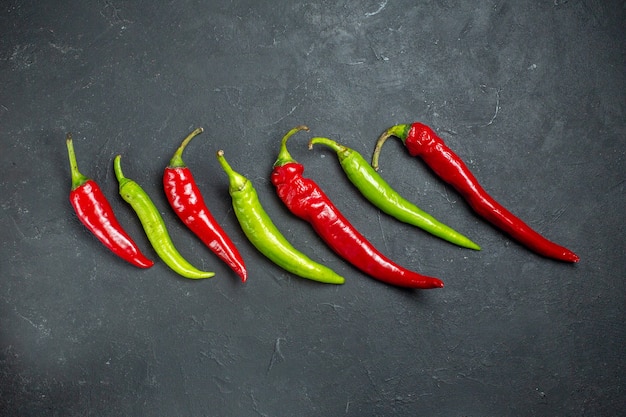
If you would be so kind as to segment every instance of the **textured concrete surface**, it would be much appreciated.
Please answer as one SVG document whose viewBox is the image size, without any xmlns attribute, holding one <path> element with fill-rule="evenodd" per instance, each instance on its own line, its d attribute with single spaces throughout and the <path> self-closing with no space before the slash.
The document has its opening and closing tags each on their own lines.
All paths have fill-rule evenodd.
<svg viewBox="0 0 626 417">
<path fill-rule="evenodd" d="M 0 189 L 0 414 L 8 416 L 601 416 L 624 414 L 625 336 L 624 156 L 626 129 L 625 2 L 592 0 L 522 1 L 231 1 L 227 2 L 86 0 L 61 2 L 7 1 L 0 8 Z M 333 137 L 369 157 L 379 134 L 393 124 L 417 121 L 431 125 L 464 160 L 489 192 L 538 231 L 581 255 L 579 265 L 562 264 L 533 254 L 475 216 L 461 198 L 395 141 L 384 146 L 380 172 L 393 187 L 426 211 L 475 240 L 484 249 L 479 252 L 458 248 L 378 212 L 350 186 L 331 152 L 320 147 L 308 152 L 306 143 L 312 135 Z M 195 265 L 217 272 L 214 279 L 196 282 L 180 278 L 160 261 L 150 270 L 138 270 L 112 255 L 79 223 L 69 204 L 70 173 L 63 136 L 72 131 L 80 169 L 101 184 L 122 223 L 150 257 L 157 260 L 131 208 L 118 196 L 112 157 L 122 153 L 125 173 L 144 187 L 162 212 L 177 248 Z M 445 289 L 427 291 L 401 291 L 367 277 L 334 255 L 307 225 L 290 214 L 276 196 L 268 177 L 284 132 L 301 123 L 312 129 L 291 139 L 289 149 L 356 227 L 387 255 L 408 268 L 444 279 Z M 233 215 L 225 177 L 213 155 L 221 148 L 234 168 L 252 180 L 269 215 L 295 246 L 347 278 L 344 286 L 328 286 L 304 280 L 275 267 L 248 243 Z M 168 206 L 161 187 L 161 173 L 180 141 L 198 125 L 205 129 L 184 154 L 212 211 L 241 250 L 251 274 L 245 285 L 183 226 Z"/>
</svg>

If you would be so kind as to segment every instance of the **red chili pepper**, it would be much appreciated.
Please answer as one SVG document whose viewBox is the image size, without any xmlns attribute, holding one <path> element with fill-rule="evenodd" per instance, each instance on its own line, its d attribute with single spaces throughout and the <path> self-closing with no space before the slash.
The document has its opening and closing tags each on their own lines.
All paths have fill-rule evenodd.
<svg viewBox="0 0 626 417">
<path fill-rule="evenodd" d="M 286 142 L 290 136 L 301 130 L 308 130 L 307 126 L 298 126 L 287 133 L 282 140 L 280 152 L 274 166 L 270 181 L 276 186 L 278 196 L 293 214 L 309 222 L 320 237 L 340 256 L 362 271 L 374 278 L 386 283 L 402 287 L 427 289 L 443 287 L 443 282 L 439 279 L 422 275 L 399 266 L 381 253 L 358 231 L 349 222 L 314 181 L 301 175 L 305 168 L 293 159 L 287 150 Z"/>
<path fill-rule="evenodd" d="M 207 247 L 211 250 L 234 271 L 238 274 L 244 283 L 247 279 L 247 270 L 241 255 L 232 241 L 216 220 L 208 208 L 190 170 L 185 164 L 182 158 L 182 154 L 186 146 L 194 137 L 203 132 L 203 128 L 198 128 L 188 135 L 174 154 L 164 172 L 163 181 L 165 193 L 170 204 L 174 211 L 190 230 L 200 238 Z"/>
<path fill-rule="evenodd" d="M 465 164 L 443 141 L 430 127 L 420 123 L 414 123 L 410 125 L 399 125 L 391 127 L 381 135 L 377 142 L 372 161 L 372 166 L 378 170 L 378 159 L 381 147 L 388 137 L 395 136 L 402 140 L 410 155 L 419 157 L 443 180 L 454 187 L 466 200 L 471 207 L 481 216 L 525 246 L 543 256 L 566 262 L 579 262 L 579 257 L 568 249 L 550 241 L 535 231 L 492 198 L 481 186 Z"/>
<path fill-rule="evenodd" d="M 119 257 L 140 268 L 149 268 L 155 263 L 144 256 L 135 243 L 123 229 L 116 218 L 109 202 L 96 182 L 80 173 L 78 169 L 71 133 L 67 133 L 66 142 L 71 169 L 72 185 L 70 195 L 70 201 L 80 221 L 108 248 Z"/>
</svg>

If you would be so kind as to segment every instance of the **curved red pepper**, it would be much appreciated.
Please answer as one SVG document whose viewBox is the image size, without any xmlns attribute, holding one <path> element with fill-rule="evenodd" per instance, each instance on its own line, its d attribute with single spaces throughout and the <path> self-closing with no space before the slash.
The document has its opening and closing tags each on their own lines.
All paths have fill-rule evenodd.
<svg viewBox="0 0 626 417">
<path fill-rule="evenodd" d="M 574 252 L 545 238 L 501 205 L 484 190 L 466 165 L 443 141 L 431 128 L 421 123 L 414 123 L 410 125 L 398 125 L 389 129 L 379 138 L 376 148 L 372 165 L 377 169 L 380 148 L 388 136 L 396 136 L 402 140 L 411 156 L 419 156 L 441 179 L 455 188 L 478 214 L 522 244 L 541 255 L 558 260 L 568 262 L 578 262 L 579 258 Z"/>
<path fill-rule="evenodd" d="M 66 140 L 71 169 L 72 181 L 72 186 L 69 199 L 80 221 L 108 248 L 119 257 L 140 268 L 149 268 L 155 263 L 143 255 L 135 243 L 119 223 L 110 204 L 101 189 L 95 181 L 81 174 L 78 170 L 71 134 L 68 132 Z"/>
<path fill-rule="evenodd" d="M 316 183 L 312 180 L 302 176 L 305 167 L 292 159 L 287 150 L 285 145 L 288 138 L 299 130 L 309 130 L 304 126 L 300 126 L 291 130 L 283 139 L 280 152 L 271 175 L 271 180 L 276 188 L 278 196 L 293 214 L 310 223 L 316 232 L 337 254 L 368 275 L 383 282 L 401 287 L 427 289 L 443 287 L 443 282 L 439 279 L 422 275 L 404 268 L 389 259 L 381 253 L 348 221 Z"/>
<path fill-rule="evenodd" d="M 247 270 L 241 255 L 232 241 L 215 219 L 209 210 L 189 168 L 184 163 L 182 159 L 182 153 L 190 140 L 204 130 L 199 128 L 188 135 L 177 150 L 164 171 L 163 182 L 165 194 L 173 210 L 188 228 L 212 251 L 234 271 L 238 274 L 244 283 L 247 279 Z"/>
</svg>

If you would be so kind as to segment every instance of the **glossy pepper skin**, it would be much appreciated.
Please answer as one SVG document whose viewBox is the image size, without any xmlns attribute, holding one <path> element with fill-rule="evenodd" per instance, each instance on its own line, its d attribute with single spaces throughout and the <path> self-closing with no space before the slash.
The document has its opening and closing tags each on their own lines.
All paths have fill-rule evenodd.
<svg viewBox="0 0 626 417">
<path fill-rule="evenodd" d="M 194 137 L 203 132 L 203 128 L 197 128 L 186 137 L 174 154 L 164 171 L 163 180 L 164 190 L 170 206 L 187 227 L 212 251 L 234 271 L 238 274 L 243 283 L 247 280 L 247 270 L 242 257 L 233 242 L 216 220 L 206 205 L 203 197 L 196 183 L 191 171 L 185 164 L 182 158 L 182 154 L 187 145 Z"/>
<path fill-rule="evenodd" d="M 480 250 L 478 245 L 465 236 L 439 221 L 403 197 L 395 190 L 375 171 L 367 160 L 358 152 L 327 138 L 316 137 L 309 140 L 309 150 L 316 144 L 322 144 L 335 151 L 341 166 L 347 177 L 366 199 L 382 211 L 402 222 L 418 227 L 433 235 L 465 248 Z"/>
<path fill-rule="evenodd" d="M 126 202 L 129 203 L 137 215 L 152 246 L 159 257 L 174 271 L 185 278 L 196 279 L 210 278 L 214 276 L 214 272 L 201 271 L 185 260 L 175 247 L 170 237 L 163 220 L 158 210 L 146 192 L 134 181 L 124 176 L 121 166 L 121 156 L 117 155 L 114 160 L 114 169 L 116 177 L 119 183 L 119 193 Z"/>
<path fill-rule="evenodd" d="M 252 184 L 247 178 L 233 170 L 225 158 L 223 150 L 218 150 L 217 157 L 219 162 L 229 179 L 229 192 L 231 196 L 234 211 L 242 230 L 253 246 L 271 261 L 287 271 L 301 277 L 328 284 L 343 284 L 345 280 L 329 268 L 314 261 L 294 247 L 279 231 L 265 211 L 260 202 L 256 191 Z"/>
<path fill-rule="evenodd" d="M 358 231 L 349 222 L 314 181 L 303 176 L 304 167 L 293 159 L 287 150 L 286 145 L 287 140 L 295 133 L 301 130 L 308 130 L 307 126 L 298 126 L 287 133 L 282 140 L 280 150 L 271 175 L 271 180 L 275 187 L 279 197 L 291 212 L 298 217 L 310 223 L 318 235 L 341 257 L 368 275 L 385 283 L 400 287 L 426 289 L 443 287 L 443 282 L 437 278 L 422 275 L 404 268 L 389 259 L 381 253 Z"/>
<path fill-rule="evenodd" d="M 72 185 L 69 199 L 80 221 L 108 248 L 119 257 L 140 268 L 149 268 L 155 263 L 143 255 L 136 244 L 122 227 L 116 217 L 110 204 L 97 183 L 93 180 L 83 175 L 78 169 L 71 133 L 67 133 L 66 142 L 71 169 Z"/>
<path fill-rule="evenodd" d="M 444 142 L 431 128 L 421 123 L 397 125 L 386 130 L 378 139 L 372 159 L 372 166 L 377 169 L 380 150 L 386 139 L 392 136 L 397 137 L 403 142 L 410 155 L 419 157 L 444 181 L 449 184 L 461 194 L 475 212 L 501 230 L 526 247 L 543 256 L 565 262 L 578 262 L 579 258 L 574 252 L 547 239 L 534 230 L 500 204 L 484 190 L 466 165 Z"/>
</svg>

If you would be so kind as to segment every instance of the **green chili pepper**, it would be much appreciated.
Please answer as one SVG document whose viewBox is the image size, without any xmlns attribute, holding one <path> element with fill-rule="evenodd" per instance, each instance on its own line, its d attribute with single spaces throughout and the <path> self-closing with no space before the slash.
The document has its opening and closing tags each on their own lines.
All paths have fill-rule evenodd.
<svg viewBox="0 0 626 417">
<path fill-rule="evenodd" d="M 309 150 L 316 144 L 324 144 L 336 152 L 341 166 L 349 179 L 362 194 L 366 198 L 374 205 L 387 214 L 403 222 L 416 226 L 436 236 L 462 247 L 479 250 L 479 246 L 463 235 L 439 221 L 404 198 L 383 179 L 358 152 L 327 138 L 315 137 L 309 141 Z"/>
<path fill-rule="evenodd" d="M 225 159 L 223 150 L 218 150 L 217 155 L 218 160 L 229 179 L 229 189 L 235 214 L 245 235 L 254 246 L 266 257 L 277 265 L 290 272 L 301 277 L 329 284 L 343 284 L 345 280 L 329 268 L 314 261 L 291 245 L 280 232 L 262 207 L 255 189 L 251 182 L 244 176 L 234 171 Z"/>
<path fill-rule="evenodd" d="M 130 204 L 137 215 L 151 244 L 159 257 L 173 270 L 184 277 L 194 279 L 209 278 L 215 276 L 214 272 L 208 272 L 199 270 L 189 263 L 176 249 L 169 235 L 164 222 L 158 210 L 146 192 L 134 181 L 128 178 L 124 177 L 121 166 L 121 155 L 117 155 L 114 160 L 114 169 L 116 177 L 119 183 L 119 192 L 123 199 Z"/>
</svg>

